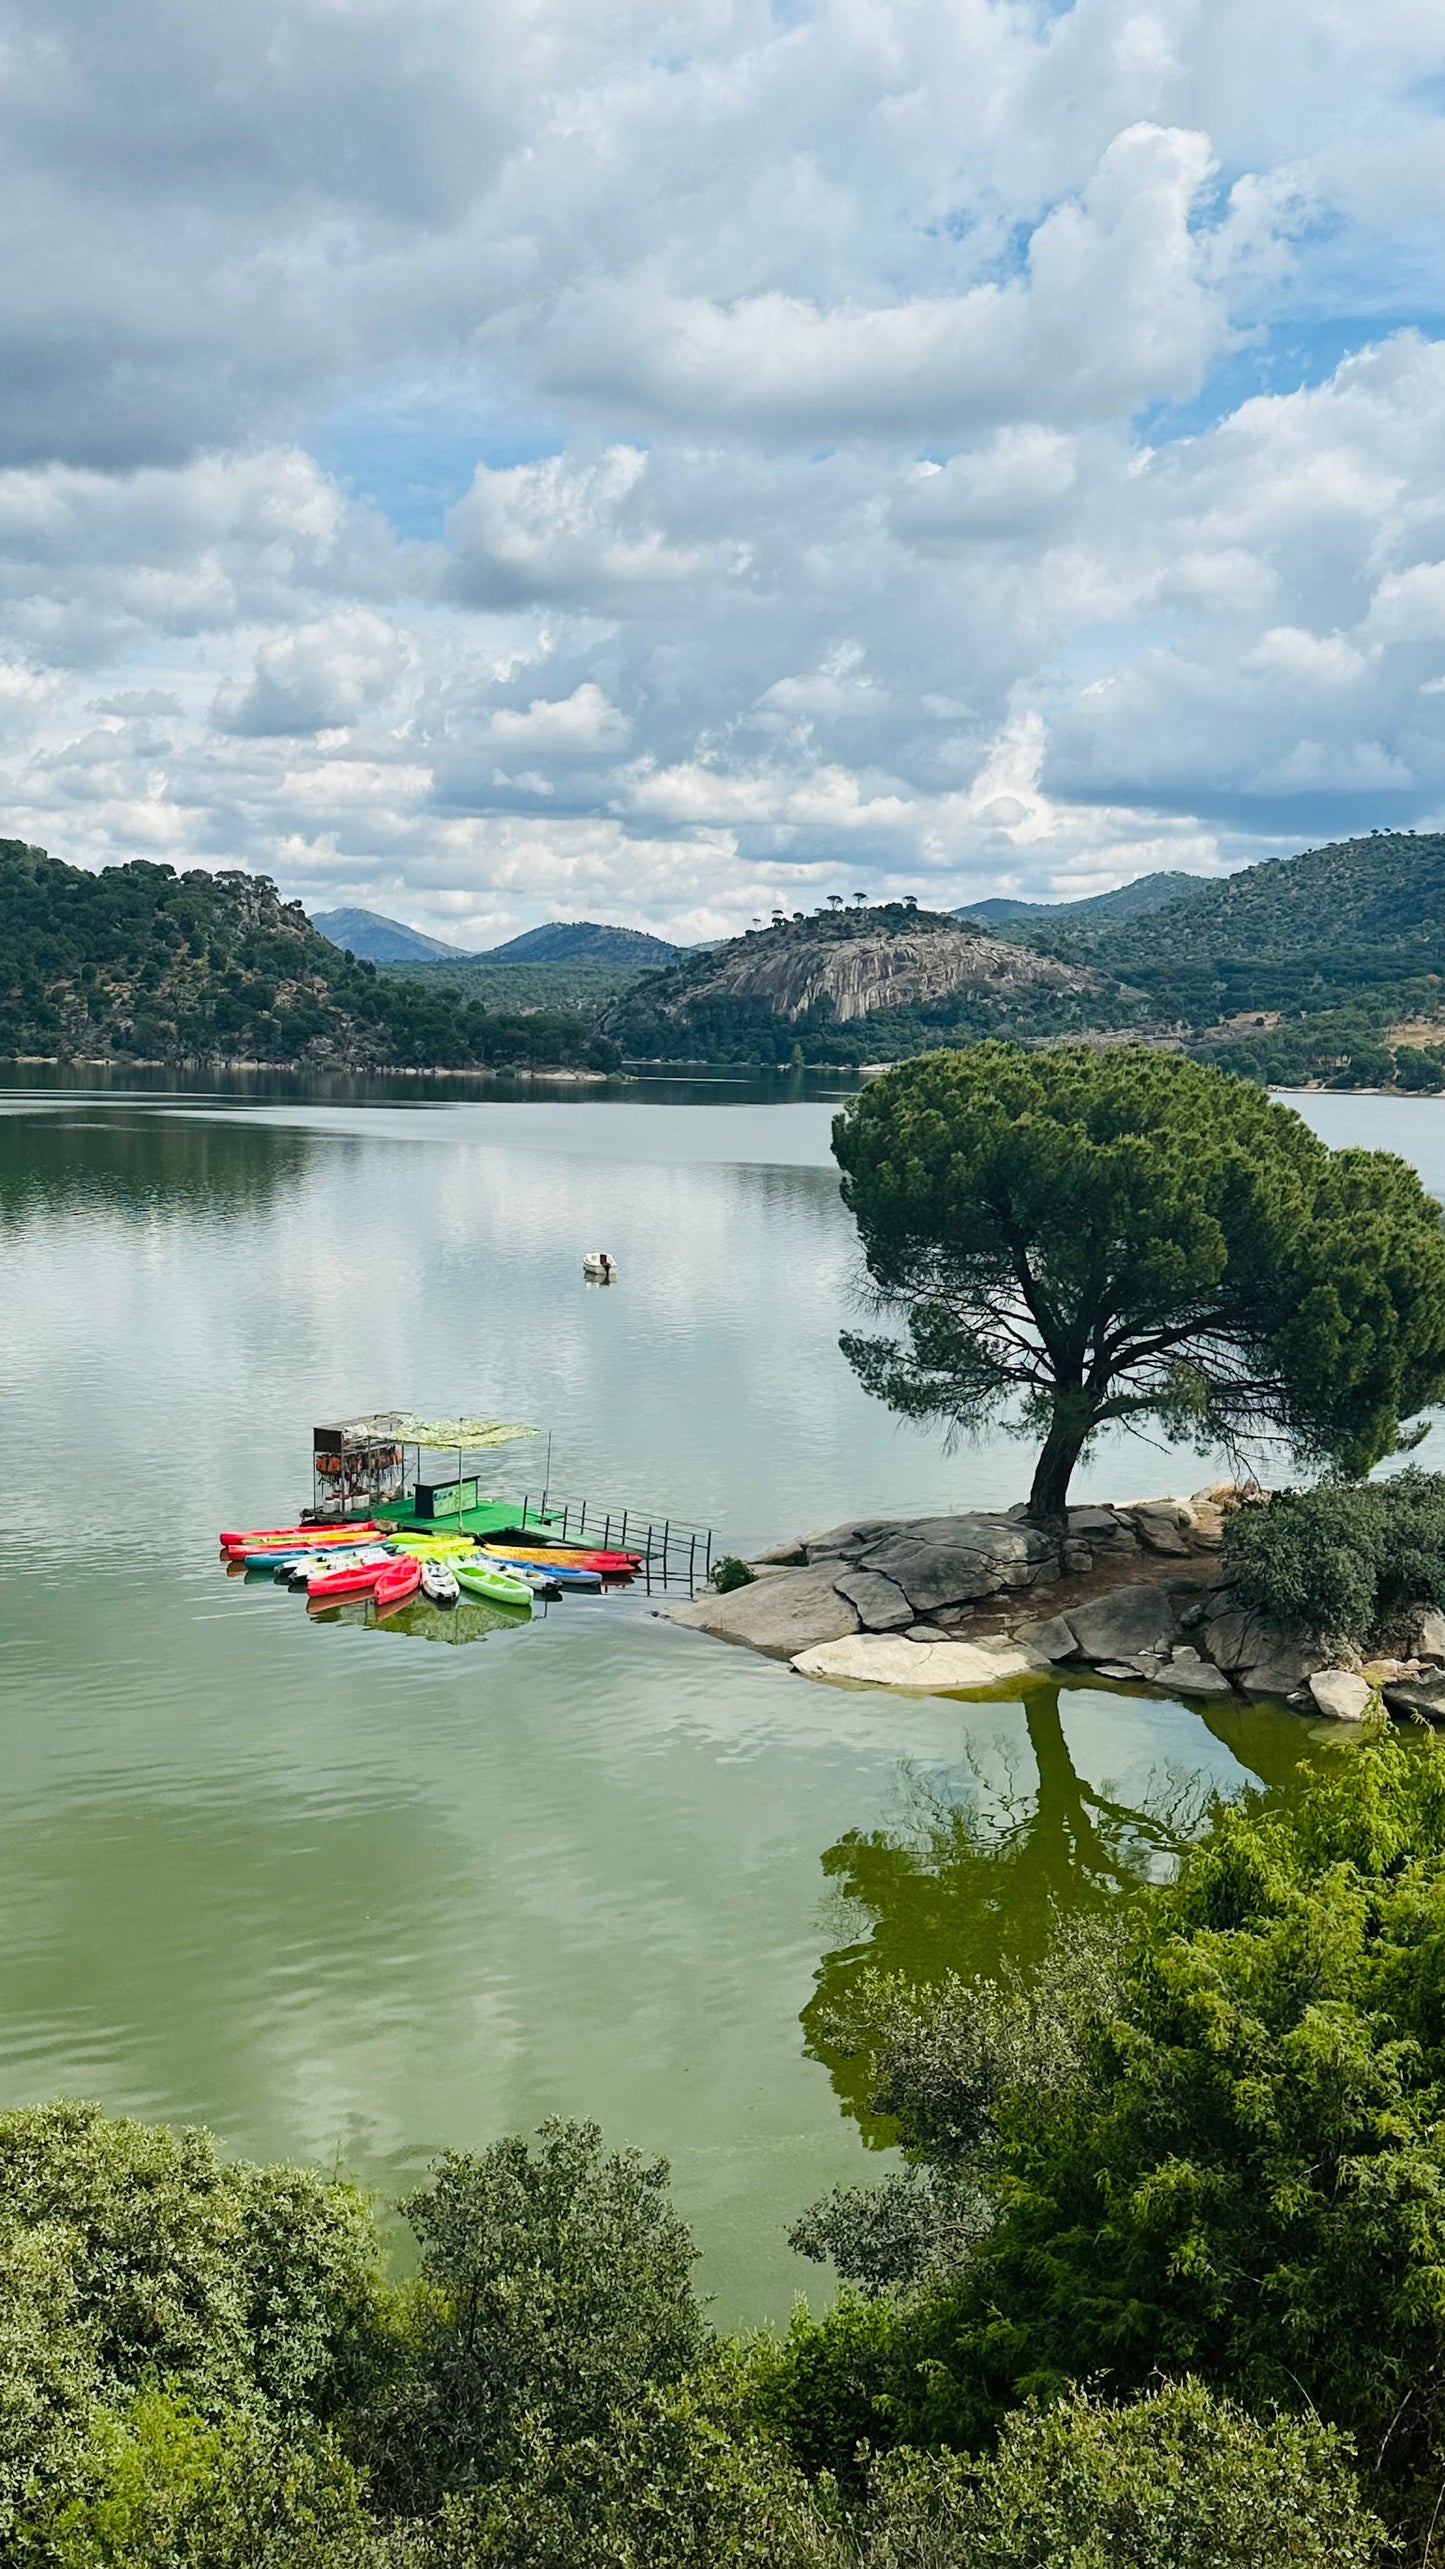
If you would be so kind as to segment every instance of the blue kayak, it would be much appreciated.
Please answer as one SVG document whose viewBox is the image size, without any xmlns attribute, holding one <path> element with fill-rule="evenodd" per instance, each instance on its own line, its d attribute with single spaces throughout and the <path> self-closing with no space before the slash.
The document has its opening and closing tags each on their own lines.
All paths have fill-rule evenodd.
<svg viewBox="0 0 1445 2569">
<path fill-rule="evenodd" d="M 591 1590 L 600 1589 L 603 1583 L 602 1576 L 598 1571 L 555 1564 L 543 1552 L 536 1557 L 523 1560 L 512 1557 L 495 1563 L 498 1568 L 535 1571 L 543 1575 L 549 1583 Z"/>
</svg>

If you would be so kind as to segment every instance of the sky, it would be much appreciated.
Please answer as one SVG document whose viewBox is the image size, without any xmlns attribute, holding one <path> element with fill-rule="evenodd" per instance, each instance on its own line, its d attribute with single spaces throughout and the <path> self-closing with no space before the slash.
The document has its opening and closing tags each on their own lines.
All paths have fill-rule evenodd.
<svg viewBox="0 0 1445 2569">
<path fill-rule="evenodd" d="M 2 0 L 0 184 L 9 249 L 0 286 L 0 829 L 88 867 L 137 858 L 264 871 L 312 910 L 361 904 L 477 948 L 548 917 L 598 917 L 698 940 L 841 893 L 953 906 L 997 892 L 1068 899 L 1164 866 L 1211 874 L 1356 831 L 1445 821 L 1445 10 L 1423 0 L 1075 0 L 230 0 Z"/>
</svg>

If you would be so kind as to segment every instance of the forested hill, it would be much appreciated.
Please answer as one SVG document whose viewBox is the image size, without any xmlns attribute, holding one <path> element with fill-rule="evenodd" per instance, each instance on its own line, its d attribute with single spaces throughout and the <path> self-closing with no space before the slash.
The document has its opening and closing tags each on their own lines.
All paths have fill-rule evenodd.
<svg viewBox="0 0 1445 2569">
<path fill-rule="evenodd" d="M 1052 924 L 1042 918 L 1016 923 L 1012 933 L 1057 956 L 1084 961 L 1178 1002 L 1178 1012 L 1197 1020 L 1234 1005 L 1289 1006 L 1312 984 L 1327 983 L 1343 992 L 1375 982 L 1445 972 L 1445 835 L 1379 832 L 1263 863 L 1189 891 L 1156 914 L 1124 920 L 1075 917 Z"/>
<path fill-rule="evenodd" d="M 0 1055 L 131 1061 L 233 1059 L 323 1067 L 612 1066 L 617 1051 L 574 1012 L 498 1017 L 440 986 L 387 977 L 330 944 L 268 879 L 237 871 L 175 873 L 169 866 L 138 861 L 95 873 L 67 865 L 17 841 L 0 841 Z"/>
</svg>

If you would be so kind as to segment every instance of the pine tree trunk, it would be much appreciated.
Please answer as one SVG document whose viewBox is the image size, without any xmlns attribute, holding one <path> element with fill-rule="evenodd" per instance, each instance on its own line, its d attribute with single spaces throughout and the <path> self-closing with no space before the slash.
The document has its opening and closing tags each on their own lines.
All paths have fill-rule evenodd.
<svg viewBox="0 0 1445 2569">
<path fill-rule="evenodd" d="M 1066 1414 L 1061 1416 L 1057 1407 L 1038 1459 L 1026 1512 L 1031 1523 L 1057 1531 L 1066 1524 L 1069 1485 L 1093 1421 Z"/>
</svg>

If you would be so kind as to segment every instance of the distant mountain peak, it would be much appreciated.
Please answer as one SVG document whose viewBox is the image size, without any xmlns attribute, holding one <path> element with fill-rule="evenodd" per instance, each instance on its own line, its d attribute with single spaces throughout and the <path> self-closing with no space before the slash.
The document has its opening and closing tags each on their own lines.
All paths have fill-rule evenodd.
<svg viewBox="0 0 1445 2569">
<path fill-rule="evenodd" d="M 387 916 L 355 907 L 314 914 L 312 924 L 328 941 L 361 960 L 377 963 L 419 962 L 433 960 L 456 960 L 463 957 L 465 950 L 429 936 Z"/>
<path fill-rule="evenodd" d="M 633 964 L 639 971 L 672 964 L 684 949 L 641 931 L 587 921 L 553 921 L 527 931 L 485 952 L 487 962 L 552 964 L 577 963 Z"/>
</svg>

